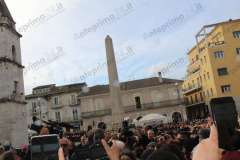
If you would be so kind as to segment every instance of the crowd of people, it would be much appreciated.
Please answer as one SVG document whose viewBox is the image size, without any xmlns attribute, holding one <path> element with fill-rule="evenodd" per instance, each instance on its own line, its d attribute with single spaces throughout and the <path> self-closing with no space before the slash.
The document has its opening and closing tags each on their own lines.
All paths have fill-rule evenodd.
<svg viewBox="0 0 240 160">
<path fill-rule="evenodd" d="M 123 160 L 240 160 L 240 131 L 236 129 L 236 132 L 228 144 L 230 149 L 226 150 L 219 148 L 218 141 L 218 133 L 214 124 L 206 119 L 201 120 L 197 120 L 190 122 L 175 123 L 161 124 L 156 126 L 134 127 L 133 128 L 129 127 L 127 123 L 123 124 L 121 128 L 117 131 L 109 131 L 103 122 L 98 125 L 97 129 L 93 129 L 90 125 L 87 131 L 81 131 L 80 136 L 78 141 L 72 141 L 64 133 L 59 141 L 58 160 L 73 160 L 92 159 L 93 155 L 98 159 Z M 27 146 L 22 146 L 20 155 L 18 151 L 11 148 L 10 144 L 0 144 L 0 160 L 29 160 L 30 158 L 28 148 Z M 47 128 L 43 127 L 40 132 L 41 135 L 50 134 Z"/>
</svg>

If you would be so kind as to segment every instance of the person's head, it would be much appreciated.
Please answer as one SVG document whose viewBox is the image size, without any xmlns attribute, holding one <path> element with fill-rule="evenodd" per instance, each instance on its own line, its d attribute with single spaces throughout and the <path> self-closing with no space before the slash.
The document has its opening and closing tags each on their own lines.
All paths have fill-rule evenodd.
<svg viewBox="0 0 240 160">
<path fill-rule="evenodd" d="M 155 148 L 157 144 L 155 142 L 151 142 L 147 145 L 147 149 L 155 149 Z"/>
<path fill-rule="evenodd" d="M 200 141 L 204 139 L 209 138 L 210 134 L 210 129 L 208 129 L 202 128 L 204 129 L 200 129 L 198 133 L 199 138 L 199 142 Z"/>
<path fill-rule="evenodd" d="M 123 150 L 120 156 L 120 160 L 136 160 L 136 155 L 135 157 L 134 153 L 127 149 L 126 149 L 124 150 Z"/>
<path fill-rule="evenodd" d="M 4 146 L 0 145 L 0 155 L 2 155 L 5 151 Z"/>
<path fill-rule="evenodd" d="M 104 122 L 100 122 L 99 124 L 98 122 L 97 128 L 104 130 L 108 129 L 107 128 L 105 123 Z"/>
<path fill-rule="evenodd" d="M 165 140 L 164 136 L 159 136 L 157 139 L 157 144 L 165 144 Z"/>
<path fill-rule="evenodd" d="M 5 141 L 3 145 L 4 146 L 4 150 L 7 151 L 9 151 L 11 148 L 11 143 L 9 141 Z"/>
<path fill-rule="evenodd" d="M 64 156 L 68 156 L 69 154 L 69 149 L 70 143 L 68 139 L 67 138 L 63 138 L 59 140 L 59 143 L 62 149 L 63 149 L 64 155 Z"/>
<path fill-rule="evenodd" d="M 152 139 L 156 136 L 155 135 L 153 131 L 154 130 L 148 130 L 147 135 L 149 140 L 150 139 L 151 140 Z"/>
<path fill-rule="evenodd" d="M 81 136 L 80 141 L 81 145 L 85 145 L 88 144 L 88 139 L 85 134 Z"/>
<path fill-rule="evenodd" d="M 43 127 L 40 132 L 40 135 L 48 135 L 49 133 L 49 129 L 47 127 Z"/>
<path fill-rule="evenodd" d="M 102 139 L 106 138 L 105 137 L 104 138 L 105 134 L 103 129 L 97 129 L 94 131 L 93 138 L 93 143 L 96 144 L 100 144 Z"/>
<path fill-rule="evenodd" d="M 142 154 L 140 159 L 142 160 L 146 160 L 154 151 L 153 149 L 148 149 L 144 150 Z"/>
<path fill-rule="evenodd" d="M 171 144 L 163 144 L 159 149 L 159 150 L 164 151 L 170 152 L 175 154 L 180 160 L 184 160 L 185 159 L 184 156 L 183 152 L 181 152 L 181 151 L 178 147 L 177 145 Z"/>
<path fill-rule="evenodd" d="M 177 155 L 171 152 L 167 151 L 156 150 L 156 152 L 155 150 L 152 154 L 151 153 L 149 157 L 147 157 L 147 160 L 181 160 L 176 156 Z"/>
</svg>

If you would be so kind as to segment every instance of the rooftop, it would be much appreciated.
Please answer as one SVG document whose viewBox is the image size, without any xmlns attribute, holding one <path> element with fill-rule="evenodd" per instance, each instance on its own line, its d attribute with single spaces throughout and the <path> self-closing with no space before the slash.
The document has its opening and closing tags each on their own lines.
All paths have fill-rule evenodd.
<svg viewBox="0 0 240 160">
<path fill-rule="evenodd" d="M 157 86 L 165 84 L 180 83 L 184 82 L 182 80 L 172 79 L 163 78 L 163 80 L 164 81 L 160 82 L 159 77 L 153 77 L 151 78 L 142 79 L 130 81 L 120 83 L 120 86 L 121 90 L 129 90 L 143 88 Z M 95 95 L 109 93 L 109 85 L 97 85 L 88 88 L 88 92 L 84 92 L 80 94 L 80 97 Z"/>
<path fill-rule="evenodd" d="M 196 35 L 196 36 L 200 36 L 203 34 L 201 34 L 204 29 L 206 28 L 213 27 L 213 29 L 206 35 L 208 35 L 213 32 L 216 28 L 222 25 L 236 23 L 236 22 L 240 22 L 240 19 L 236 19 L 234 20 L 230 19 L 230 20 L 217 23 L 212 24 L 204 25 Z M 197 48 L 197 44 L 192 48 L 191 48 L 187 54 L 191 53 L 193 50 Z M 202 38 L 198 44 L 200 44 L 203 40 Z"/>
</svg>

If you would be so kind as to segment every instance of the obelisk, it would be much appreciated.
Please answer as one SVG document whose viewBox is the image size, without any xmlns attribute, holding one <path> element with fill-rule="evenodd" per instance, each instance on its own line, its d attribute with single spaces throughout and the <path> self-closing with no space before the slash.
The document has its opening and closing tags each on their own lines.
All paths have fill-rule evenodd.
<svg viewBox="0 0 240 160">
<path fill-rule="evenodd" d="M 123 113 L 124 113 L 121 100 L 120 85 L 118 77 L 117 67 L 116 62 L 113 45 L 112 38 L 108 35 L 105 39 L 106 55 L 107 59 L 108 71 L 109 85 L 110 91 L 110 95 L 112 106 L 112 120 L 113 126 L 111 127 L 115 128 L 120 126 L 123 119 Z"/>
</svg>

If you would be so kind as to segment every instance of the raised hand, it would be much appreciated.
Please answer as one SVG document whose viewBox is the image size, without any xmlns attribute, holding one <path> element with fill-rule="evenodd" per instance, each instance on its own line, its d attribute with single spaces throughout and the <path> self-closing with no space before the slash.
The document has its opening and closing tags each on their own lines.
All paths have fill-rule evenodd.
<svg viewBox="0 0 240 160">
<path fill-rule="evenodd" d="M 206 139 L 201 141 L 196 147 L 193 153 L 193 160 L 220 160 L 221 157 L 220 150 L 218 146 L 218 136 L 217 129 L 215 125 L 213 125 L 211 126 L 210 137 Z"/>
<path fill-rule="evenodd" d="M 110 159 L 111 160 L 119 160 L 120 154 L 120 150 L 116 143 L 116 141 L 112 141 L 113 143 L 111 148 L 104 139 L 102 139 L 102 143 L 107 154 Z"/>
</svg>

